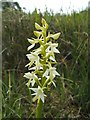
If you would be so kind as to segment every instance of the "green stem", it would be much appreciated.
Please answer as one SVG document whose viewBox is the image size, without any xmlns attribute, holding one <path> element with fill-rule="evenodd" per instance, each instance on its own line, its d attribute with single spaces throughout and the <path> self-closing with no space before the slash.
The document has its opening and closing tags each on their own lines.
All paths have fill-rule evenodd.
<svg viewBox="0 0 90 120">
<path fill-rule="evenodd" d="M 37 104 L 36 111 L 36 118 L 42 118 L 42 111 L 43 103 L 40 98 Z"/>
</svg>

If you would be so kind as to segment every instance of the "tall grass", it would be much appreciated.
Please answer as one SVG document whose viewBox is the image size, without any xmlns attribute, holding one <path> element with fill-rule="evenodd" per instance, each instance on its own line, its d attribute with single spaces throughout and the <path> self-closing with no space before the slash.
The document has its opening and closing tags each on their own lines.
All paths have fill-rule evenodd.
<svg viewBox="0 0 90 120">
<path fill-rule="evenodd" d="M 25 85 L 25 81 L 21 75 L 20 71 L 12 70 L 5 70 L 4 75 L 3 82 L 2 82 L 3 98 L 3 105 L 2 103 L 3 107 L 2 105 L 3 109 L 2 107 L 3 113 L 3 118 L 13 118 L 11 117 L 22 118 L 28 116 L 30 116 L 31 106 L 32 100 L 31 102 L 31 97 L 30 92 Z M 28 112 L 29 110 L 29 114 Z"/>
</svg>

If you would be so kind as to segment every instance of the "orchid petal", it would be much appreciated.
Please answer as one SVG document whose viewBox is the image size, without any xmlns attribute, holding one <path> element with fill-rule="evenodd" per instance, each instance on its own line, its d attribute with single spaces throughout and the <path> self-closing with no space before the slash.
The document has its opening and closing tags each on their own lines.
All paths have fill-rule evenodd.
<svg viewBox="0 0 90 120">
<path fill-rule="evenodd" d="M 27 48 L 28 51 L 34 47 L 36 45 L 34 44 L 33 44 Z"/>
</svg>

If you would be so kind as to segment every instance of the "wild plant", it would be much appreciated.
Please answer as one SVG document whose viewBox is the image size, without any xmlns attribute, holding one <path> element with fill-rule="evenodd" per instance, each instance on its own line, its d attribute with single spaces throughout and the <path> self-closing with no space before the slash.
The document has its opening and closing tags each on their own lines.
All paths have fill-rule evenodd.
<svg viewBox="0 0 90 120">
<path fill-rule="evenodd" d="M 46 96 L 47 98 L 46 92 L 51 85 L 52 84 L 56 87 L 55 81 L 55 77 L 60 75 L 56 70 L 55 66 L 53 66 L 57 63 L 55 59 L 55 53 L 60 53 L 58 49 L 55 47 L 58 47 L 58 43 L 53 41 L 58 39 L 60 35 L 60 33 L 52 34 L 49 31 L 47 34 L 48 26 L 48 25 L 46 21 L 42 17 L 41 24 L 42 22 L 42 26 L 41 26 L 37 23 L 35 23 L 35 27 L 37 30 L 38 31 L 34 31 L 34 36 L 35 34 L 36 38 L 28 39 L 28 41 L 30 44 L 30 45 L 27 50 L 29 51 L 30 49 L 30 54 L 28 54 L 26 55 L 29 60 L 29 63 L 25 66 L 28 67 L 29 72 L 25 73 L 24 77 L 28 79 L 29 79 L 26 85 L 30 88 L 29 89 L 33 91 L 35 93 L 31 94 L 35 97 L 33 97 L 33 102 L 36 102 L 37 100 L 36 114 L 36 118 L 41 118 L 42 116 L 42 108 L 45 101 Z M 37 43 L 39 46 L 39 47 L 34 49 L 34 48 Z"/>
</svg>

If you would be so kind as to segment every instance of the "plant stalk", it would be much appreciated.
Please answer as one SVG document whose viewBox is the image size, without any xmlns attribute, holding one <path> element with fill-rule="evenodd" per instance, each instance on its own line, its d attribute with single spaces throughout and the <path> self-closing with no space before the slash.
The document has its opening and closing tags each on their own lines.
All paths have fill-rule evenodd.
<svg viewBox="0 0 90 120">
<path fill-rule="evenodd" d="M 36 118 L 41 118 L 42 118 L 42 114 L 43 102 L 42 103 L 41 99 L 39 99 L 37 104 L 36 111 Z M 40 119 L 38 119 L 38 120 L 39 120 Z"/>
</svg>

